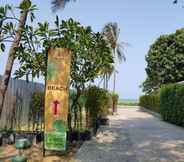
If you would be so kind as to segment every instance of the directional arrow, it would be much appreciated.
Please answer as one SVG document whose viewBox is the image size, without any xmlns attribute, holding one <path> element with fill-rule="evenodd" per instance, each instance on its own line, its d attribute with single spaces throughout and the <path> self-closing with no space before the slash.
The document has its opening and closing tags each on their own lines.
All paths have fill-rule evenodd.
<svg viewBox="0 0 184 162">
<path fill-rule="evenodd" d="M 57 115 L 58 113 L 59 106 L 60 102 L 58 100 L 54 100 L 56 101 L 53 101 L 53 111 L 54 115 Z"/>
</svg>

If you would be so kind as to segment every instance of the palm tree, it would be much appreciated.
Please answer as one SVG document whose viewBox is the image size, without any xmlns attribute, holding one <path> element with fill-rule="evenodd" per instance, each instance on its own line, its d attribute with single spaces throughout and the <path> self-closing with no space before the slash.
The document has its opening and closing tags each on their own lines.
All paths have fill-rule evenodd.
<svg viewBox="0 0 184 162">
<path fill-rule="evenodd" d="M 109 23 L 105 25 L 103 29 L 103 34 L 108 43 L 110 44 L 112 49 L 114 58 L 115 60 L 115 65 L 117 61 L 118 60 L 120 61 L 118 62 L 126 61 L 126 60 L 123 49 L 124 45 L 124 43 L 119 43 L 118 40 L 119 38 L 120 30 L 117 23 Z M 113 92 L 115 92 L 116 82 L 116 68 L 114 68 L 114 73 Z"/>
<path fill-rule="evenodd" d="M 60 9 L 63 9 L 68 2 L 74 1 L 76 0 L 53 0 L 51 1 L 52 7 L 52 11 L 54 12 Z"/>
<path fill-rule="evenodd" d="M 102 80 L 100 81 L 100 85 L 103 80 L 103 88 L 107 90 L 108 90 L 108 83 L 110 78 L 114 71 L 114 65 L 113 64 L 109 64 L 105 66 L 101 69 L 100 74 L 102 76 Z"/>
</svg>

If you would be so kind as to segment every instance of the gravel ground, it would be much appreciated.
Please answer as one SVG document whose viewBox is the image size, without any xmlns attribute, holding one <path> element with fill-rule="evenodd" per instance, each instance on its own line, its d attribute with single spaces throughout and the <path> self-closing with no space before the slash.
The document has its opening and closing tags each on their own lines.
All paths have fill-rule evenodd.
<svg viewBox="0 0 184 162">
<path fill-rule="evenodd" d="M 118 110 L 118 114 L 114 116 L 110 116 L 110 126 L 101 127 L 96 137 L 90 141 L 85 143 L 80 149 L 74 158 L 79 162 L 184 162 L 184 129 L 162 121 L 160 119 L 153 116 L 142 110 L 137 107 L 131 108 L 127 108 L 125 107 Z"/>
</svg>

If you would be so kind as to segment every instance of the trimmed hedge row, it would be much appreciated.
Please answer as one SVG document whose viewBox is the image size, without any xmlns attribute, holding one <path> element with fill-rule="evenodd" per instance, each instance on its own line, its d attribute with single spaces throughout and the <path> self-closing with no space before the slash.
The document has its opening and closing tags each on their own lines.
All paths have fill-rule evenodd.
<svg viewBox="0 0 184 162">
<path fill-rule="evenodd" d="M 157 112 L 159 113 L 160 111 L 160 94 L 158 93 L 153 93 L 153 94 L 141 96 L 139 100 L 139 106 L 144 107 L 152 111 Z"/>
<path fill-rule="evenodd" d="M 156 112 L 160 113 L 163 119 L 164 120 L 177 125 L 182 126 L 184 127 L 184 85 L 178 84 L 172 84 L 164 86 L 160 89 L 160 92 L 149 95 L 145 95 L 140 97 L 139 105 L 146 108 Z"/>
<path fill-rule="evenodd" d="M 184 85 L 172 84 L 173 85 L 168 85 L 164 87 L 162 87 L 160 96 L 161 102 L 160 106 L 160 110 L 163 120 L 170 122 L 177 125 L 184 126 Z"/>
</svg>

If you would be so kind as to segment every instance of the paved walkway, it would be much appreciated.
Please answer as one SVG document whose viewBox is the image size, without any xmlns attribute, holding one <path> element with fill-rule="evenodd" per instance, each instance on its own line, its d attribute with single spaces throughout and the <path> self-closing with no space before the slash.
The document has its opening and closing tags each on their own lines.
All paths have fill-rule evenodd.
<svg viewBox="0 0 184 162">
<path fill-rule="evenodd" d="M 164 122 L 157 118 L 143 111 L 138 108 L 122 108 L 118 110 L 118 115 L 112 116 L 110 118 L 110 126 L 102 127 L 99 131 L 97 137 L 90 141 L 85 143 L 81 148 L 76 155 L 77 161 L 82 162 L 184 162 L 184 129 Z"/>
</svg>

